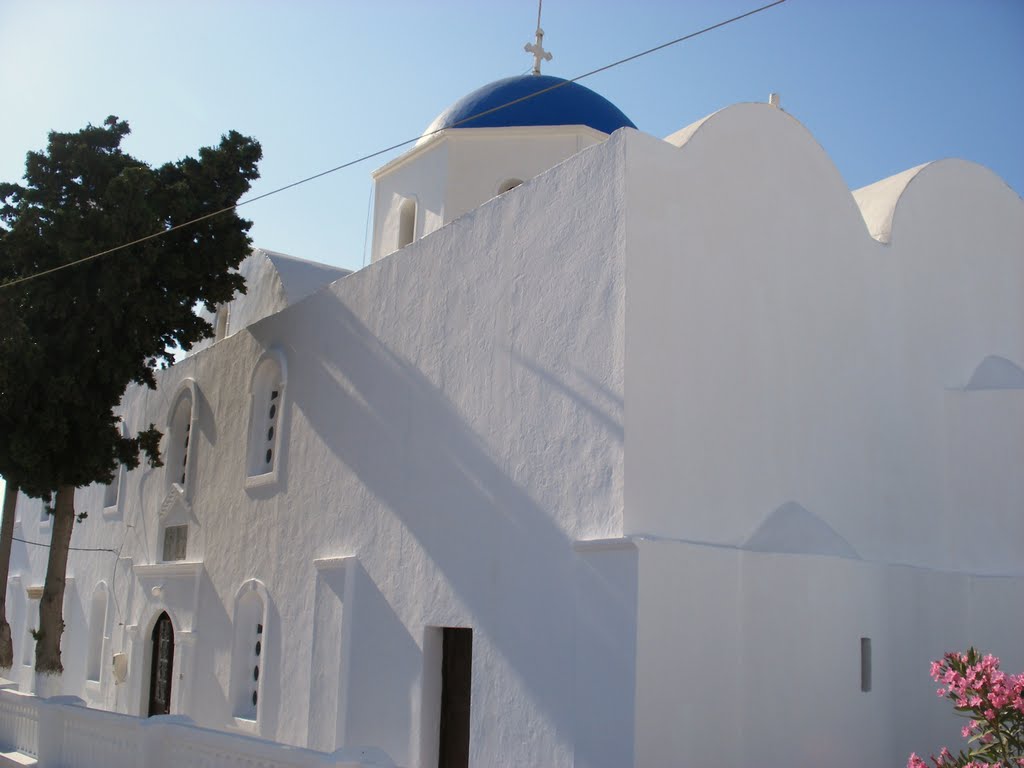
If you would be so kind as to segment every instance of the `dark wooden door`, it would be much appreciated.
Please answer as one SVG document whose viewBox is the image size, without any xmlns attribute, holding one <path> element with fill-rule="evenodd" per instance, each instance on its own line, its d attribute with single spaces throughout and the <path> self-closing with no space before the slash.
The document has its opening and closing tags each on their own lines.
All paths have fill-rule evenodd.
<svg viewBox="0 0 1024 768">
<path fill-rule="evenodd" d="M 170 714 L 170 698 L 173 672 L 174 640 L 173 624 L 165 611 L 157 620 L 152 636 L 152 659 L 148 716 Z"/>
<path fill-rule="evenodd" d="M 442 682 L 438 768 L 469 768 L 470 719 L 472 665 L 472 628 L 443 628 L 442 653 Z"/>
</svg>

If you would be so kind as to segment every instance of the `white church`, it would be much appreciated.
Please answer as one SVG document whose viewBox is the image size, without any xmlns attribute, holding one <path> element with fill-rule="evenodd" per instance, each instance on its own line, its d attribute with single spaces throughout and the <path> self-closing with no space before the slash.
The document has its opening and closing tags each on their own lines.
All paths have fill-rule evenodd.
<svg viewBox="0 0 1024 768">
<path fill-rule="evenodd" d="M 155 423 L 164 433 L 164 468 L 126 471 L 111 486 L 80 489 L 65 605 L 64 684 L 64 752 L 51 765 L 115 765 L 124 722 L 167 721 L 203 736 L 266 746 L 266 740 L 334 756 L 321 764 L 360 753 L 366 765 L 579 768 L 698 766 L 891 766 L 959 739 L 960 723 L 928 677 L 928 661 L 971 644 L 997 654 L 1015 672 L 1024 661 L 1024 201 L 991 171 L 959 159 L 922 165 L 852 193 L 813 135 L 776 104 L 735 104 L 662 139 L 640 132 L 617 107 L 584 86 L 540 74 L 486 84 L 439 115 L 415 147 L 376 171 L 371 264 L 354 273 L 258 249 L 242 264 L 249 290 L 216 313 L 216 337 L 158 375 L 159 389 L 129 389 L 120 412 L 129 434 Z M 0 691 L 0 751 L 53 750 L 29 724 L 35 627 L 46 559 L 49 523 L 41 502 L 20 498 L 8 595 L 16 658 L 9 690 Z M 169 756 L 163 765 L 214 765 Z"/>
</svg>

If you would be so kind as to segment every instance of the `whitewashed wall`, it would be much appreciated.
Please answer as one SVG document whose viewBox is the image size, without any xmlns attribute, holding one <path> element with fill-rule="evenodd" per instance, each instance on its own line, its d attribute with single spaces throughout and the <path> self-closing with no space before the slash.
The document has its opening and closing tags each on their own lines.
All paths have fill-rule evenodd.
<svg viewBox="0 0 1024 768">
<path fill-rule="evenodd" d="M 138 469 L 127 476 L 119 509 L 106 517 L 97 511 L 73 533 L 75 546 L 123 546 L 116 568 L 114 554 L 73 553 L 74 599 L 84 604 L 98 580 L 112 581 L 118 613 L 106 651 L 130 654 L 130 673 L 125 685 L 106 684 L 94 702 L 122 712 L 144 713 L 152 624 L 163 609 L 173 618 L 177 640 L 172 708 L 212 728 L 252 730 L 260 736 L 329 751 L 340 745 L 381 747 L 398 765 L 428 764 L 421 724 L 436 721 L 436 700 L 423 694 L 423 646 L 430 626 L 471 626 L 474 630 L 472 752 L 473 765 L 572 765 L 577 720 L 600 701 L 579 701 L 575 672 L 577 581 L 573 541 L 621 535 L 623 294 L 620 224 L 621 177 L 616 156 L 582 153 L 561 173 L 541 176 L 423 240 L 162 371 L 158 391 L 132 390 L 124 407 L 128 426 L 164 425 L 177 392 L 187 378 L 195 382 L 196 422 L 190 442 L 190 503 L 169 502 L 164 470 Z M 276 485 L 244 487 L 250 376 L 263 352 L 280 349 L 288 368 L 280 426 L 285 444 Z M 255 727 L 233 720 L 229 704 L 234 595 L 249 578 L 265 584 L 269 604 L 259 717 Z M 190 523 L 188 563 L 160 565 L 159 509 Z M 65 650 L 85 642 L 84 622 L 69 622 Z M 93 509 L 103 497 L 99 488 L 81 493 L 81 506 Z M 81 674 L 67 674 L 66 690 L 82 690 Z M 598 580 L 585 582 L 590 590 L 618 589 Z"/>
<path fill-rule="evenodd" d="M 982 577 L 832 557 L 762 553 L 668 541 L 639 541 L 639 593 L 637 649 L 636 766 L 818 766 L 901 765 L 912 751 L 927 754 L 960 743 L 961 721 L 947 701 L 936 697 L 929 664 L 948 650 L 974 646 L 996 652 L 1010 672 L 1024 668 L 1024 650 L 1016 639 L 1024 635 L 1024 579 Z M 860 638 L 871 639 L 871 691 L 861 691 Z"/>
<path fill-rule="evenodd" d="M 426 236 L 496 196 L 501 185 L 510 179 L 529 180 L 585 148 L 605 140 L 607 135 L 590 127 L 581 126 L 557 126 L 449 129 L 425 140 L 414 149 L 375 171 L 374 210 L 372 261 L 394 252 L 399 239 L 400 206 L 405 199 L 415 200 L 417 207 L 414 238 Z"/>
<path fill-rule="evenodd" d="M 172 707 L 213 728 L 236 729 L 319 750 L 374 745 L 400 765 L 429 765 L 437 705 L 432 626 L 473 626 L 473 765 L 591 766 L 707 764 L 714 736 L 727 742 L 715 764 L 746 765 L 790 747 L 785 764 L 819 765 L 816 740 L 791 752 L 795 716 L 830 735 L 844 722 L 878 743 L 832 760 L 898 760 L 944 731 L 948 718 L 927 683 L 927 659 L 976 639 L 1019 668 L 1020 611 L 1021 579 L 1021 398 L 1010 369 L 985 358 L 1024 362 L 1021 200 L 984 169 L 946 162 L 857 196 L 863 213 L 826 156 L 796 121 L 768 106 L 739 105 L 663 142 L 626 129 L 415 243 L 164 371 L 159 391 L 132 390 L 124 405 L 128 426 L 164 425 L 180 388 L 191 378 L 196 402 L 187 504 L 169 498 L 163 469 L 128 473 L 117 509 L 101 512 L 103 489 L 83 490 L 78 502 L 91 516 L 74 531 L 73 545 L 117 548 L 121 554 L 76 552 L 71 558 L 65 689 L 118 712 L 143 712 L 149 635 L 159 611 L 168 610 L 181 643 Z M 251 578 L 265 588 L 267 613 L 259 715 L 256 723 L 234 720 L 229 702 L 235 598 Z M 287 361 L 276 481 L 246 484 L 251 373 L 268 349 Z M 102 580 L 111 587 L 113 614 L 104 653 L 130 654 L 129 680 L 86 687 L 80 658 L 91 591 Z M 190 523 L 188 564 L 160 566 L 160 510 Z M 877 688 L 867 694 L 853 688 L 860 636 L 874 639 Z M 41 581 L 46 550 L 17 549 L 21 589 Z M 814 708 L 785 688 L 793 679 L 835 699 Z M 901 737 L 885 719 L 920 701 L 921 709 Z M 48 537 L 36 514 L 22 512 L 25 538 Z M 938 619 L 947 591 L 962 608 L 945 627 Z M 958 543 L 977 527 L 990 547 Z M 928 628 L 929 645 L 914 633 L 916 617 Z M 901 201 L 887 220 L 885 199 Z"/>
<path fill-rule="evenodd" d="M 981 573 L 1021 573 L 1024 568 L 1017 542 L 1024 541 L 1023 495 L 1019 467 L 1024 456 L 1024 387 L 994 394 L 966 389 L 978 365 L 993 354 L 1024 367 L 1024 203 L 990 171 L 961 161 L 939 162 L 920 171 L 898 200 L 891 243 L 875 241 L 830 159 L 796 120 L 767 105 L 737 105 L 716 114 L 676 137 L 681 149 L 636 133 L 627 138 L 627 322 L 627 532 L 734 545 L 745 543 L 785 503 L 799 504 L 864 559 Z M 983 550 L 963 543 L 972 533 L 989 543 Z"/>
</svg>

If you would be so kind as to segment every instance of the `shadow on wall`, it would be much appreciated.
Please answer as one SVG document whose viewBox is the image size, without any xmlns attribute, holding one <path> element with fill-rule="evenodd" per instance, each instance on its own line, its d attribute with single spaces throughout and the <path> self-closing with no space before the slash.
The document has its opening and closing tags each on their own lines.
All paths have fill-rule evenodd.
<svg viewBox="0 0 1024 768">
<path fill-rule="evenodd" d="M 196 653 L 192 654 L 191 693 L 186 713 L 197 722 L 221 723 L 225 726 L 231 724 L 231 713 L 223 682 L 216 674 L 216 663 L 221 653 L 230 653 L 231 647 L 230 643 L 214 652 Z M 192 618 L 192 626 L 206 638 L 232 638 L 232 622 L 205 568 L 199 571 L 198 603 L 201 614 Z M 142 607 L 143 614 L 151 609 Z M 150 670 L 144 670 L 143 674 L 148 675 Z M 176 632 L 182 628 L 175 625 Z M 228 719 L 223 719 L 226 712 Z"/>
<path fill-rule="evenodd" d="M 457 624 L 469 621 L 514 671 L 515 681 L 565 738 L 575 730 L 572 658 L 574 631 L 573 555 L 568 537 L 492 456 L 489 449 L 441 391 L 413 366 L 392 353 L 332 291 L 322 292 L 304 304 L 302 312 L 291 315 L 295 359 L 290 382 L 292 400 L 330 451 L 354 473 L 365 488 L 367 498 L 349 502 L 368 510 L 382 506 L 399 520 L 403 534 L 412 536 L 431 562 L 416 573 L 369 572 L 367 580 L 387 587 L 373 598 L 386 606 L 389 595 L 413 585 L 425 616 Z M 581 418 L 596 418 L 615 439 L 622 440 L 622 425 L 533 364 L 529 369 L 574 401 Z M 400 670 L 420 669 L 421 659 L 416 643 L 403 640 L 390 647 L 390 663 Z M 410 709 L 410 676 L 404 691 L 394 691 L 392 700 L 378 702 L 385 720 Z M 381 740 L 378 744 L 399 760 L 408 747 Z M 364 743 L 367 732 L 351 728 L 348 742 Z M 508 439 L 522 441 L 532 437 L 513 425 Z M 530 456 L 530 467 L 511 470 L 525 473 L 543 464 L 543 457 Z M 476 667 L 474 678 L 487 680 L 492 670 Z M 466 612 L 450 607 L 449 593 L 454 593 Z M 269 343 L 258 326 L 252 329 L 258 341 Z M 487 695 L 491 691 L 481 683 L 475 690 Z M 380 723 L 380 734 L 395 726 Z M 510 692 L 501 692 L 507 706 Z M 379 536 L 385 529 L 364 534 Z"/>
<path fill-rule="evenodd" d="M 508 353 L 511 359 L 540 378 L 554 389 L 569 398 L 605 428 L 609 434 L 620 443 L 624 443 L 624 428 L 621 418 L 623 406 L 622 398 L 616 395 L 591 377 L 577 370 L 576 375 L 605 399 L 609 401 L 612 408 L 617 414 L 606 411 L 595 400 L 586 396 L 580 391 L 535 362 L 525 358 L 513 349 L 509 349 Z"/>
<path fill-rule="evenodd" d="M 970 391 L 1000 389 L 1024 389 L 1024 371 L 1012 361 L 1000 356 L 990 355 L 981 362 L 974 372 L 966 388 Z"/>
<path fill-rule="evenodd" d="M 859 555 L 850 544 L 822 519 L 794 501 L 789 501 L 772 511 L 744 543 L 740 545 L 740 549 L 757 552 L 820 555 L 859 559 Z"/>
</svg>

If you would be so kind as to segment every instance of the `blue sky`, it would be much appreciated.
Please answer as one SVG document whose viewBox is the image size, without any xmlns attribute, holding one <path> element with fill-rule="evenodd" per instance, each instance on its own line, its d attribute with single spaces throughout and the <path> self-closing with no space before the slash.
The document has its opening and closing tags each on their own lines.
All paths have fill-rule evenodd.
<svg viewBox="0 0 1024 768">
<path fill-rule="evenodd" d="M 536 17 L 535 0 L 330 1 L 206 0 L 103 2 L 99 0 L 0 0 L 0 180 L 19 180 L 26 150 L 44 147 L 48 130 L 74 130 L 115 113 L 134 127 L 126 149 L 152 164 L 178 159 L 233 128 L 261 140 L 265 155 L 255 195 L 419 134 L 445 106 L 487 81 L 528 71 L 531 61 L 522 46 L 532 40 Z M 770 91 L 780 92 L 783 107 L 805 124 L 829 153 L 853 189 L 929 160 L 956 156 L 982 163 L 999 173 L 1020 195 L 1024 188 L 1024 2 L 1015 0 L 789 0 L 778 8 L 583 81 L 618 105 L 642 130 L 661 137 L 733 102 L 766 100 Z M 758 0 L 545 0 L 545 44 L 556 56 L 544 72 L 569 78 L 758 6 Z M 355 269 L 363 265 L 371 170 L 388 160 L 385 156 L 246 207 L 256 245 Z"/>
<path fill-rule="evenodd" d="M 255 137 L 265 148 L 257 194 L 419 134 L 438 112 L 465 93 L 496 78 L 526 72 L 532 60 L 521 48 L 531 39 L 536 19 L 535 0 L 450 0 L 377 2 L 230 0 L 139 2 L 0 0 L 0 83 L 4 119 L 0 121 L 0 180 L 19 180 L 27 150 L 44 146 L 48 129 L 73 130 L 114 113 L 133 125 L 127 150 L 152 163 L 180 158 L 234 128 Z M 932 159 L 959 156 L 988 165 L 1021 194 L 1024 184 L 1024 3 L 1018 0 L 789 0 L 773 10 L 583 81 L 618 105 L 643 130 L 662 137 L 730 103 L 766 99 L 771 90 L 781 93 L 783 107 L 809 127 L 854 188 Z M 757 6 L 758 0 L 546 0 L 544 7 L 545 44 L 556 56 L 544 72 L 568 78 Z M 363 263 L 371 171 L 388 158 L 379 158 L 244 208 L 256 245 L 356 269 Z"/>
</svg>

